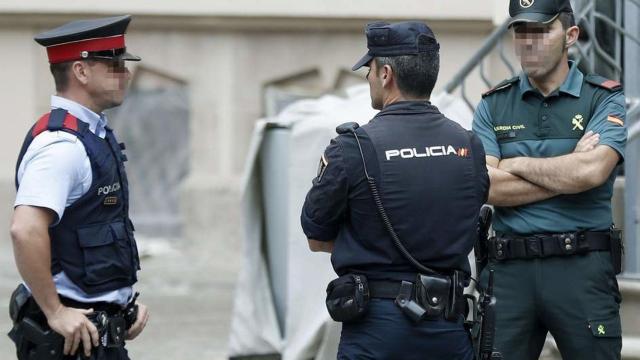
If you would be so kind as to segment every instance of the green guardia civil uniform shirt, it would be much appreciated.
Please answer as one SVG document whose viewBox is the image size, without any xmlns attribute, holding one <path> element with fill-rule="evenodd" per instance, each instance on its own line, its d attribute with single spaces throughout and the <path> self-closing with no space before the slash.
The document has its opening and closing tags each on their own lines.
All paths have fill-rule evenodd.
<svg viewBox="0 0 640 360">
<path fill-rule="evenodd" d="M 518 157 L 548 158 L 572 153 L 580 138 L 590 130 L 600 135 L 600 145 L 608 145 L 620 155 L 620 164 L 624 159 L 624 151 L 627 138 L 625 100 L 620 84 L 597 75 L 583 75 L 574 62 L 569 61 L 570 70 L 566 79 L 559 89 L 545 97 L 531 85 L 525 73 L 503 82 L 485 94 L 474 114 L 473 131 L 480 137 L 487 155 L 502 159 Z M 617 167 L 603 185 L 578 194 L 562 195 L 543 201 L 516 207 L 496 207 L 493 226 L 497 232 L 522 235 L 569 232 L 584 230 L 606 230 L 612 225 L 611 202 L 614 181 L 618 171 Z"/>
</svg>

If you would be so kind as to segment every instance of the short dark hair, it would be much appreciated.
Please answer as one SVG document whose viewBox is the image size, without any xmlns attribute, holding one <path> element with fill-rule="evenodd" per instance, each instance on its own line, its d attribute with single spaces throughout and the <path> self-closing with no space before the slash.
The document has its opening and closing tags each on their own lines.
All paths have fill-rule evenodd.
<svg viewBox="0 0 640 360">
<path fill-rule="evenodd" d="M 430 97 L 436 82 L 438 75 L 440 62 L 438 46 L 434 39 L 425 36 L 419 38 L 420 44 L 427 47 L 426 51 L 415 55 L 407 55 L 388 57 L 376 57 L 375 60 L 378 68 L 388 65 L 393 69 L 396 75 L 396 79 L 399 90 L 405 95 L 421 98 L 426 98 Z"/>
<path fill-rule="evenodd" d="M 564 30 L 568 30 L 567 29 L 576 25 L 576 23 L 574 15 L 572 12 L 560 12 L 558 16 L 558 18 L 562 25 Z"/>
<path fill-rule="evenodd" d="M 69 74 L 73 61 L 68 61 L 70 62 L 66 62 L 54 64 L 50 64 L 50 70 L 53 76 L 55 84 L 56 90 L 57 92 L 61 92 L 66 90 L 69 84 Z"/>
</svg>

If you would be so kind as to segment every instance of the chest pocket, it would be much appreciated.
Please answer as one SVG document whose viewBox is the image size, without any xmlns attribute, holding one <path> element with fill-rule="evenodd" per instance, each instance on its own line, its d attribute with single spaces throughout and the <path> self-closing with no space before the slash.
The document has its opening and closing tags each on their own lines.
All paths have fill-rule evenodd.
<svg viewBox="0 0 640 360">
<path fill-rule="evenodd" d="M 581 98 L 570 98 L 566 95 L 546 99 L 544 102 L 537 98 L 524 101 L 520 100 L 519 106 L 504 106 L 500 108 L 495 107 L 494 130 L 498 143 L 502 145 L 507 143 L 531 140 L 570 139 L 575 139 L 575 144 L 584 134 L 593 113 L 593 107 L 589 100 Z"/>
<path fill-rule="evenodd" d="M 132 244 L 128 239 L 125 224 L 121 221 L 111 223 L 91 225 L 77 229 L 78 242 L 82 249 L 85 273 L 83 281 L 86 285 L 99 285 L 114 280 L 131 278 L 134 270 L 133 261 L 133 253 Z"/>
<path fill-rule="evenodd" d="M 518 134 L 515 131 L 511 130 L 496 130 L 495 132 L 497 140 L 500 142 L 503 142 L 516 139 L 518 138 Z"/>
</svg>

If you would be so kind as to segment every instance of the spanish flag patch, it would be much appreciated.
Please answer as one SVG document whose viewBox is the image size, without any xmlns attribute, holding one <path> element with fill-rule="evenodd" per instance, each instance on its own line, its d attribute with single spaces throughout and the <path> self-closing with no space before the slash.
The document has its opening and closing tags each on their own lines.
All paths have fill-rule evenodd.
<svg viewBox="0 0 640 360">
<path fill-rule="evenodd" d="M 624 121 L 621 119 L 615 116 L 611 115 L 609 115 L 607 119 L 608 121 L 618 125 L 620 126 L 624 126 Z"/>
<path fill-rule="evenodd" d="M 469 149 L 467 148 L 459 148 L 456 152 L 457 155 L 461 157 L 469 157 Z"/>
</svg>

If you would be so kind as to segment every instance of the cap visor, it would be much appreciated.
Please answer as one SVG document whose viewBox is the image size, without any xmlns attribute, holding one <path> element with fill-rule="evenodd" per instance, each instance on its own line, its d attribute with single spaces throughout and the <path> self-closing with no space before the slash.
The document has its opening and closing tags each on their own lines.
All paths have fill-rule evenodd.
<svg viewBox="0 0 640 360">
<path fill-rule="evenodd" d="M 549 14 L 535 13 L 522 13 L 517 15 L 510 20 L 508 27 L 510 27 L 518 23 L 536 23 L 547 24 L 553 21 L 557 18 L 559 14 L 555 14 L 553 15 Z"/>
<path fill-rule="evenodd" d="M 368 64 L 373 58 L 373 56 L 372 56 L 367 53 L 352 67 L 352 71 L 355 71 L 364 66 Z"/>
<path fill-rule="evenodd" d="M 122 60 L 129 61 L 141 61 L 141 57 L 128 53 L 130 52 L 125 52 L 125 53 L 119 56 L 118 58 Z"/>
</svg>

